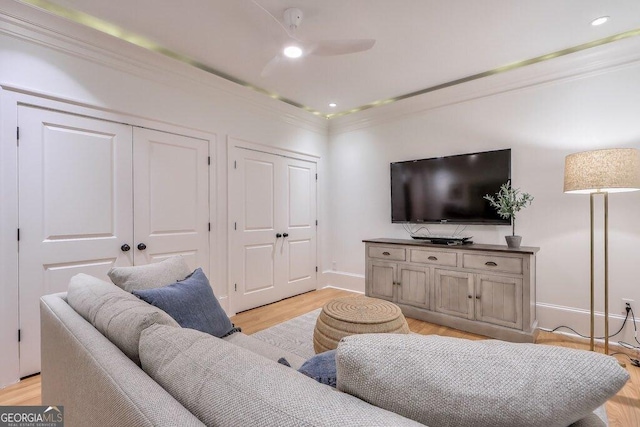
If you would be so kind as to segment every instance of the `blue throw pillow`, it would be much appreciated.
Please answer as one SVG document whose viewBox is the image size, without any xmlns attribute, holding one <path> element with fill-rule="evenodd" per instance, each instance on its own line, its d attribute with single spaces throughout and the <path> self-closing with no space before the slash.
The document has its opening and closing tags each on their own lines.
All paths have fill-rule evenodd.
<svg viewBox="0 0 640 427">
<path fill-rule="evenodd" d="M 325 384 L 335 388 L 337 380 L 336 355 L 336 350 L 329 350 L 312 357 L 301 366 L 298 371 L 305 375 L 310 377 L 323 384 Z"/>
<path fill-rule="evenodd" d="M 182 327 L 198 330 L 221 338 L 239 330 L 231 322 L 214 295 L 208 280 L 200 267 L 189 276 L 183 280 L 163 287 L 143 290 L 133 290 L 133 294 L 150 304 L 154 305 L 167 313 Z"/>
</svg>

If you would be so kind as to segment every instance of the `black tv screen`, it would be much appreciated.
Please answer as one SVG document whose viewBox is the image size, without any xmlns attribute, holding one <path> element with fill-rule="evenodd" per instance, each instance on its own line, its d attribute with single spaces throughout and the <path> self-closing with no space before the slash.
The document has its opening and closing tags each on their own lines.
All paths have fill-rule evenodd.
<svg viewBox="0 0 640 427">
<path fill-rule="evenodd" d="M 392 222 L 475 224 L 510 224 L 510 220 L 501 218 L 483 197 L 486 193 L 493 195 L 499 191 L 501 185 L 510 180 L 511 158 L 511 149 L 391 163 L 391 188 Z"/>
</svg>

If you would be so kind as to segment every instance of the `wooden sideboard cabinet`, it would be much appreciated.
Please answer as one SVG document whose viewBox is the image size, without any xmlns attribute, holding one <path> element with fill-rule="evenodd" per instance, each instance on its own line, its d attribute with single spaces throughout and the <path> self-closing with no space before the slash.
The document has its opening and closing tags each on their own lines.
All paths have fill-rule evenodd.
<svg viewBox="0 0 640 427">
<path fill-rule="evenodd" d="M 535 281 L 536 254 L 540 248 L 533 247 L 509 248 L 505 246 L 476 244 L 452 246 L 438 245 L 415 240 L 389 239 L 364 240 L 366 252 L 366 295 L 391 301 L 397 304 L 406 316 L 494 338 L 515 342 L 534 342 L 537 331 Z"/>
</svg>

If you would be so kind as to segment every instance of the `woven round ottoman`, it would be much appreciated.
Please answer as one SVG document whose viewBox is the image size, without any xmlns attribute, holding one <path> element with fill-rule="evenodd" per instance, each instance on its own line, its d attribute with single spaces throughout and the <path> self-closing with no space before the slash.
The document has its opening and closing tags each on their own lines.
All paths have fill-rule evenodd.
<svg viewBox="0 0 640 427">
<path fill-rule="evenodd" d="M 319 353 L 337 348 L 339 342 L 343 337 L 356 334 L 375 333 L 399 333 L 406 334 L 410 333 L 406 320 L 398 306 L 390 302 L 364 296 L 356 296 L 335 299 L 327 303 L 323 308 L 317 320 L 314 332 L 313 340 L 315 353 Z"/>
</svg>

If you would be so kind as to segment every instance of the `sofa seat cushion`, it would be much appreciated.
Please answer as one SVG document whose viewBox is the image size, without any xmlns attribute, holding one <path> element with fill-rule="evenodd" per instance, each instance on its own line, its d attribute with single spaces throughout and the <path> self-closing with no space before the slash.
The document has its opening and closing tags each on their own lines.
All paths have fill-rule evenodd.
<svg viewBox="0 0 640 427">
<path fill-rule="evenodd" d="M 71 278 L 67 295 L 67 301 L 70 306 L 114 344 L 133 361 L 139 366 L 140 362 L 138 352 L 140 335 L 141 331 L 151 325 L 158 323 L 174 327 L 179 327 L 178 323 L 167 314 L 161 310 L 148 304 L 129 293 L 112 284 L 85 274 L 78 274 Z"/>
<path fill-rule="evenodd" d="M 125 267 L 114 267 L 109 270 L 108 275 L 114 284 L 128 292 L 135 290 L 158 288 L 185 279 L 191 272 L 183 256 L 179 255 L 170 257 L 160 262 L 137 266 Z"/>
<path fill-rule="evenodd" d="M 376 407 L 347 394 L 341 393 L 330 387 L 321 384 L 293 370 L 238 346 L 195 330 L 172 328 L 160 325 L 155 325 L 143 331 L 140 342 L 141 368 L 206 425 L 267 427 L 330 426 L 346 425 L 367 427 L 380 426 L 420 426 L 416 422 Z"/>
<path fill-rule="evenodd" d="M 200 267 L 184 280 L 159 288 L 140 290 L 134 290 L 133 294 L 168 313 L 172 317 L 184 328 L 190 328 L 204 332 L 220 338 L 237 331 L 215 296 L 207 278 Z"/>
<path fill-rule="evenodd" d="M 306 359 L 261 340 L 256 339 L 241 332 L 238 332 L 227 336 L 223 338 L 225 341 L 244 348 L 269 359 L 275 361 L 279 361 L 282 357 L 289 363 L 292 368 L 296 369 L 300 368 Z"/>
<path fill-rule="evenodd" d="M 624 386 L 630 375 L 613 358 L 597 353 L 552 346 L 508 343 L 494 340 L 473 341 L 449 337 L 410 335 L 372 334 L 346 337 L 342 340 L 337 350 L 338 389 L 354 395 L 375 405 L 398 413 L 430 426 L 449 427 L 466 425 L 493 427 L 565 427 L 587 416 Z"/>
</svg>

